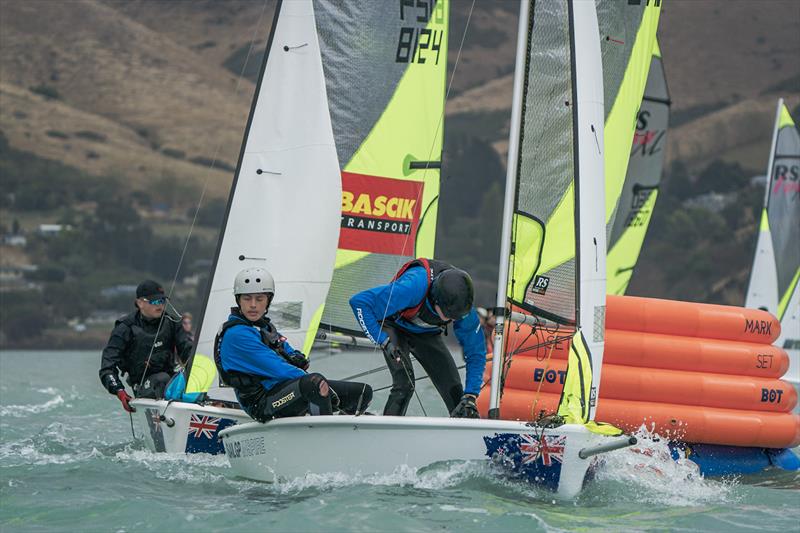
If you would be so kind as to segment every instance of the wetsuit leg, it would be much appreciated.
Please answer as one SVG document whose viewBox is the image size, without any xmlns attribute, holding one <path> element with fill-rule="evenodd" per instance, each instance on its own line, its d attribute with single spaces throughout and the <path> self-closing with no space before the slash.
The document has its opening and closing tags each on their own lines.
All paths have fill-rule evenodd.
<svg viewBox="0 0 800 533">
<path fill-rule="evenodd" d="M 409 346 L 407 336 L 399 330 L 384 324 L 383 331 L 387 333 L 394 344 L 402 349 L 402 354 L 399 362 L 392 358 L 384 356 L 392 378 L 392 387 L 383 411 L 384 415 L 404 416 L 414 393 L 414 372 L 409 353 Z"/>
<path fill-rule="evenodd" d="M 365 383 L 347 381 L 327 380 L 330 386 L 339 398 L 338 410 L 346 414 L 359 414 L 364 412 L 372 400 L 372 389 L 369 385 Z"/>
<path fill-rule="evenodd" d="M 309 402 L 309 410 L 312 415 L 329 415 L 333 413 L 332 409 L 330 387 L 326 379 L 320 373 L 312 373 L 302 377 L 299 381 L 300 389 L 302 396 Z"/>
<path fill-rule="evenodd" d="M 446 346 L 440 334 L 433 335 L 409 335 L 409 342 L 413 353 L 430 378 L 445 403 L 449 414 L 457 406 L 463 395 L 463 387 L 459 373 L 452 355 Z"/>
<path fill-rule="evenodd" d="M 332 414 L 330 395 L 328 384 L 322 375 L 314 373 L 282 383 L 264 393 L 250 399 L 240 394 L 239 398 L 243 408 L 253 419 L 263 422 L 276 418 L 302 416 L 310 412 L 312 415 L 323 414 Z"/>
</svg>

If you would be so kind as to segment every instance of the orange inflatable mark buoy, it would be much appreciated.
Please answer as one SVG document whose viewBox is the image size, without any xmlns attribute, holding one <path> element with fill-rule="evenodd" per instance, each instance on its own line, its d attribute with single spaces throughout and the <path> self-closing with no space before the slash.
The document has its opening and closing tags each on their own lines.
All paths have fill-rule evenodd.
<svg viewBox="0 0 800 533">
<path fill-rule="evenodd" d="M 766 378 L 779 378 L 787 372 L 789 367 L 789 358 L 785 350 L 773 345 L 739 342 L 726 340 L 685 337 L 617 330 L 607 330 L 605 338 L 604 363 L 641 367 L 719 373 Z M 551 359 L 567 360 L 570 340 L 562 340 L 554 345 L 540 344 L 542 335 L 533 335 L 521 328 L 509 331 L 507 345 L 510 352 L 516 357 L 522 356 L 545 360 L 553 346 Z"/>
<path fill-rule="evenodd" d="M 608 295 L 605 328 L 680 336 L 730 340 L 766 344 L 770 344 L 776 340 L 780 334 L 780 323 L 776 317 L 765 311 L 729 306 L 696 303 L 637 297 Z"/>
<path fill-rule="evenodd" d="M 726 340 L 683 337 L 615 330 L 607 330 L 604 354 L 604 362 L 631 366 L 730 374 L 766 378 L 779 378 L 787 372 L 789 367 L 789 357 L 785 350 L 773 345 L 739 342 Z"/>
<path fill-rule="evenodd" d="M 791 384 L 782 380 L 658 369 L 645 369 L 603 363 L 602 382 L 599 395 L 600 399 L 614 399 L 692 405 L 744 410 L 775 412 L 790 412 L 797 404 L 797 392 Z M 549 364 L 534 358 L 515 356 L 505 379 L 505 390 L 513 389 L 534 392 L 540 390 L 547 393 L 560 394 L 563 388 L 567 365 L 564 360 L 551 360 Z M 488 380 L 491 374 L 487 372 L 483 379 Z"/>
<path fill-rule="evenodd" d="M 601 399 L 598 403 L 596 420 L 614 424 L 627 432 L 635 432 L 643 425 L 664 438 L 691 443 L 701 443 L 751 447 L 780 448 L 794 447 L 800 444 L 800 416 L 789 413 L 777 413 L 746 411 L 672 404 L 606 399 Z M 533 420 L 540 414 L 548 414 L 556 412 L 560 394 L 541 393 L 538 398 L 536 416 L 530 415 L 535 393 L 511 389 L 506 390 L 501 401 L 500 418 L 508 420 Z M 477 403 L 482 416 L 486 415 L 488 404 L 488 393 L 482 393 Z"/>
</svg>

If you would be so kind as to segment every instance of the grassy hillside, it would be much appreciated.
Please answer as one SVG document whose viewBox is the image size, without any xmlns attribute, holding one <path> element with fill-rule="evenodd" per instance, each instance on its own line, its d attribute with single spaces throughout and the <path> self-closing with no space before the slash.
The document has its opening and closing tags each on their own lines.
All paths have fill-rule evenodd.
<svg viewBox="0 0 800 533">
<path fill-rule="evenodd" d="M 34 0 L 3 0 L 0 4 L 0 131 L 16 161 L 49 161 L 62 167 L 31 165 L 51 170 L 45 180 L 58 180 L 65 172 L 75 188 L 105 190 L 95 201 L 132 206 L 145 233 L 173 240 L 185 235 L 187 210 L 197 203 L 204 188 L 212 203 L 197 254 L 210 254 L 215 222 L 229 187 L 276 2 L 272 0 Z M 673 104 L 665 192 L 631 288 L 638 294 L 740 303 L 752 251 L 757 191 L 744 182 L 752 175 L 764 173 L 776 98 L 783 95 L 791 110 L 800 105 L 800 11 L 795 0 L 669 0 L 663 9 L 659 33 Z M 508 131 L 518 3 L 512 0 L 472 2 L 455 0 L 452 4 L 448 83 L 452 88 L 446 108 L 444 161 L 437 254 L 470 270 L 476 277 L 481 302 L 494 298 L 500 212 Z M 709 214 L 687 206 L 686 200 L 719 185 L 727 172 L 734 177 L 729 211 Z M 28 228 L 65 217 L 65 209 L 26 209 L 15 203 L 0 206 L 0 226 L 10 228 L 14 219 Z M 49 251 L 41 243 L 29 249 L 2 247 L 0 265 L 15 265 L 46 261 Z M 6 165 L 2 192 L 30 197 L 40 186 L 11 174 Z M 101 277 L 136 278 L 139 274 L 118 264 Z M 150 217 L 157 205 L 168 213 L 168 221 Z M 79 271 L 63 270 L 67 279 L 77 282 Z M 86 215 L 96 218 L 96 205 Z M 150 273 L 154 265 L 142 265 Z"/>
</svg>

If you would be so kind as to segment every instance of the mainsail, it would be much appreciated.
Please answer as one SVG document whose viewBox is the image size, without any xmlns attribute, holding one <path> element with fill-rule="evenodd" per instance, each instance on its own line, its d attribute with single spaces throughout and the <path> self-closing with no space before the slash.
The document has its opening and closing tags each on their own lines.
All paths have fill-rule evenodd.
<svg viewBox="0 0 800 533">
<path fill-rule="evenodd" d="M 506 287 L 506 293 L 498 296 L 498 307 L 511 306 L 573 330 L 576 359 L 570 361 L 563 405 L 567 411 L 577 405 L 577 416 L 567 416 L 569 422 L 586 422 L 592 420 L 602 358 L 605 305 L 605 225 L 603 164 L 604 124 L 602 63 L 595 6 L 592 2 L 535 2 L 530 8 L 523 2 L 520 37 L 515 82 L 502 240 L 499 287 Z M 499 394 L 498 380 L 503 350 L 503 338 L 497 334 L 493 359 L 490 416 L 498 416 Z"/>
<path fill-rule="evenodd" d="M 800 290 L 798 286 L 800 279 L 800 132 L 781 99 L 778 104 L 768 168 L 766 189 L 758 239 L 746 300 L 745 307 L 766 309 L 781 321 L 781 335 L 776 343 L 794 355 L 788 376 L 794 381 L 800 380 L 800 355 Z"/>
<path fill-rule="evenodd" d="M 629 150 L 637 124 L 637 113 L 641 104 L 647 81 L 660 13 L 661 2 L 638 1 L 622 2 L 615 0 L 596 0 L 602 52 L 605 105 L 605 127 L 604 134 L 606 150 L 604 156 L 606 191 L 605 203 L 607 228 L 607 240 L 615 220 L 625 180 L 629 157 Z"/>
<path fill-rule="evenodd" d="M 200 323 L 196 353 L 212 356 L 214 336 L 234 303 L 232 287 L 235 274 L 245 267 L 262 266 L 272 273 L 276 282 L 276 293 L 269 315 L 295 347 L 304 347 L 317 328 L 314 319 L 322 309 L 332 277 L 339 231 L 341 188 L 340 169 L 321 57 L 321 41 L 318 37 L 317 19 L 311 0 L 280 2 L 277 7 L 247 126 L 215 259 L 213 273 Z M 230 389 L 212 388 L 208 393 L 210 398 L 233 399 Z"/>
<path fill-rule="evenodd" d="M 609 294 L 624 295 L 632 276 L 650 222 L 657 197 L 664 162 L 669 116 L 670 100 L 659 45 L 655 41 L 647 82 L 638 115 L 625 182 L 608 238 L 607 273 L 607 289 Z"/>
<path fill-rule="evenodd" d="M 342 168 L 341 229 L 333 281 L 323 312 L 318 318 L 327 330 L 362 333 L 347 302 L 352 295 L 371 286 L 387 283 L 401 265 L 414 257 L 433 257 L 439 191 L 447 58 L 449 0 L 435 0 L 419 2 L 342 2 L 338 0 L 324 0 L 316 4 L 321 49 L 337 151 Z"/>
</svg>

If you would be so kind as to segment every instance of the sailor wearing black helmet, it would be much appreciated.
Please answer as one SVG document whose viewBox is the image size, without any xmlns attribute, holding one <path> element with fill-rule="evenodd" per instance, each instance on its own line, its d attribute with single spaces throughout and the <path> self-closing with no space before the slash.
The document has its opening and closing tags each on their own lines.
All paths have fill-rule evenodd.
<svg viewBox="0 0 800 533">
<path fill-rule="evenodd" d="M 110 393 L 117 396 L 125 410 L 129 412 L 136 410 L 127 403 L 131 400 L 120 378 L 120 374 L 128 373 L 127 381 L 137 397 L 162 398 L 165 386 L 175 372 L 176 355 L 181 363 L 185 363 L 191 353 L 193 346 L 180 324 L 180 317 L 171 317 L 166 313 L 167 297 L 161 285 L 152 280 L 145 280 L 136 288 L 135 311 L 118 320 L 102 353 L 99 375 L 101 382 Z"/>
<path fill-rule="evenodd" d="M 473 306 L 474 292 L 471 277 L 465 272 L 441 261 L 420 258 L 406 263 L 398 272 L 390 283 L 363 291 L 353 296 L 349 301 L 356 319 L 367 336 L 381 347 L 393 380 L 392 388 L 384 410 L 385 415 L 405 415 L 414 390 L 414 373 L 409 354 L 413 353 L 428 375 L 445 403 L 451 417 L 479 418 L 475 402 L 480 390 L 486 359 L 486 350 L 478 316 Z M 444 343 L 441 335 L 450 323 L 462 348 L 466 365 L 466 379 L 463 387 L 452 355 Z"/>
<path fill-rule="evenodd" d="M 224 383 L 234 388 L 242 408 L 254 419 L 263 422 L 276 418 L 306 415 L 330 415 L 335 408 L 347 414 L 362 414 L 372 399 L 372 390 L 368 384 L 328 380 L 319 373 L 306 373 L 310 363 L 303 353 L 294 349 L 272 324 L 267 314 L 275 292 L 275 283 L 271 274 L 264 268 L 249 268 L 238 273 L 234 282 L 234 296 L 238 307 L 232 307 L 228 321 L 223 324 L 215 340 L 214 355 L 217 369 Z"/>
</svg>

